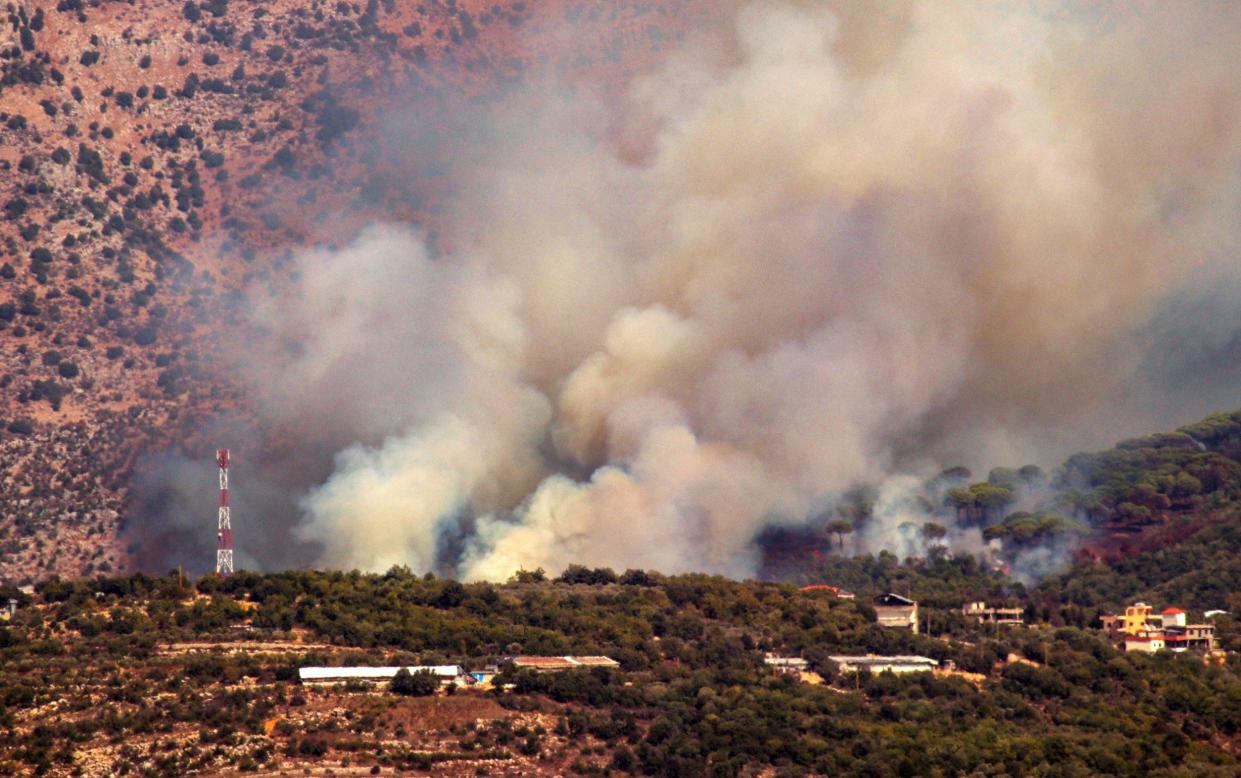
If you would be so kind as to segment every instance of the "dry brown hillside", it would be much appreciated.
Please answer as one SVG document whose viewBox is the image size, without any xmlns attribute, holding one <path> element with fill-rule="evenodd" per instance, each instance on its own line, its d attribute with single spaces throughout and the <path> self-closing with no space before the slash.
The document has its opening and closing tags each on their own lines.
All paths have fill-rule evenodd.
<svg viewBox="0 0 1241 778">
<path fill-rule="evenodd" d="M 229 303 L 241 290 L 263 282 L 276 291 L 290 249 L 321 237 L 325 223 L 344 233 L 374 217 L 416 220 L 433 230 L 439 186 L 436 159 L 414 160 L 396 177 L 385 169 L 382 140 L 395 132 L 376 125 L 396 94 L 430 116 L 445 101 L 482 101 L 537 72 L 591 79 L 603 89 L 652 58 L 690 23 L 688 3 L 434 0 L 423 2 L 307 2 L 234 0 L 175 2 L 8 2 L 0 44 L 0 446 L 0 577 L 20 582 L 54 573 L 65 575 L 124 569 L 132 562 L 116 541 L 126 510 L 127 482 L 136 458 L 185 436 L 203 418 L 224 409 L 245 412 L 243 398 L 216 367 L 221 334 L 239 327 Z"/>
</svg>

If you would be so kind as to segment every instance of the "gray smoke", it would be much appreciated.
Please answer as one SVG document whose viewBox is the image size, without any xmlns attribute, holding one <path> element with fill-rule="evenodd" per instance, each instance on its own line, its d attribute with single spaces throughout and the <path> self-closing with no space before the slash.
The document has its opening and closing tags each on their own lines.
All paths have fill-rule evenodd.
<svg viewBox="0 0 1241 778">
<path fill-rule="evenodd" d="M 1176 337 L 1203 331 L 1207 359 L 1227 353 L 1233 377 L 1239 354 L 1194 309 L 1199 273 L 1235 281 L 1241 81 L 1235 77 L 1241 9 L 1228 4 L 1115 4 L 1095 10 L 972 3 L 828 4 L 762 1 L 722 6 L 712 27 L 689 37 L 667 60 L 633 77 L 618 99 L 567 98 L 557 84 L 533 83 L 467 121 L 476 130 L 441 148 L 455 192 L 434 252 L 415 227 L 378 223 L 339 251 L 315 250 L 295 257 L 298 282 L 256 314 L 269 339 L 254 397 L 265 427 L 284 431 L 331 468 L 304 484 L 293 534 L 318 564 L 350 568 L 451 568 L 467 578 L 505 578 L 517 569 L 583 564 L 753 574 L 756 533 L 765 525 L 802 523 L 832 495 L 860 483 L 881 483 L 889 495 L 856 548 L 916 553 L 897 494 L 948 464 L 1047 463 L 1079 446 L 1101 447 L 1124 435 L 1172 426 L 1209 410 L 1189 401 L 1166 417 Z M 959 553 L 983 549 L 978 531 L 951 526 L 947 542 Z M 1208 378 L 1210 402 L 1237 405 L 1241 395 Z"/>
</svg>

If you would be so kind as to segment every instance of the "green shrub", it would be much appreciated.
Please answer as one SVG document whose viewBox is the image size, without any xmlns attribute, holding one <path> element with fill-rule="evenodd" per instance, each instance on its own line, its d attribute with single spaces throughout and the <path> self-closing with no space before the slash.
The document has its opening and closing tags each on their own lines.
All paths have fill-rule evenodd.
<svg viewBox="0 0 1241 778">
<path fill-rule="evenodd" d="M 439 686 L 439 678 L 429 670 L 422 670 L 411 674 L 407 668 L 401 668 L 392 679 L 389 688 L 394 693 L 407 696 L 428 696 L 434 694 Z"/>
</svg>

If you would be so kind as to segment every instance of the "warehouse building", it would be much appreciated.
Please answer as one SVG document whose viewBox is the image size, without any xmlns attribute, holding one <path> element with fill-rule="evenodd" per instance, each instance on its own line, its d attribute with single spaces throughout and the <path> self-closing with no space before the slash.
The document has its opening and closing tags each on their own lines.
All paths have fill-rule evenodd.
<svg viewBox="0 0 1241 778">
<path fill-rule="evenodd" d="M 389 683 L 403 667 L 299 667 L 299 679 L 305 684 L 341 684 L 353 681 L 367 683 Z M 443 665 L 441 666 L 409 666 L 404 668 L 412 674 L 423 672 L 430 672 L 436 675 L 442 683 L 456 683 L 463 676 L 459 665 Z"/>
</svg>

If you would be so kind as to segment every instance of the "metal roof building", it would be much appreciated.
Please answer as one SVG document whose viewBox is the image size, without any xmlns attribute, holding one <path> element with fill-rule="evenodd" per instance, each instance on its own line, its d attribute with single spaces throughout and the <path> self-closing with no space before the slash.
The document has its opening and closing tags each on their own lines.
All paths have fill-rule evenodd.
<svg viewBox="0 0 1241 778">
<path fill-rule="evenodd" d="M 299 667 L 299 678 L 304 683 L 340 683 L 354 680 L 368 682 L 381 682 L 390 681 L 402 667 Z M 411 666 L 405 667 L 411 674 L 419 672 L 430 672 L 436 675 L 441 682 L 454 680 L 461 675 L 461 668 L 456 665 L 445 665 L 441 666 Z"/>
</svg>

